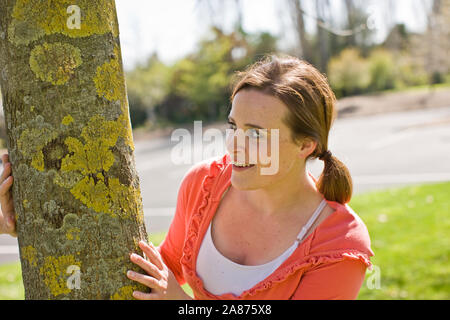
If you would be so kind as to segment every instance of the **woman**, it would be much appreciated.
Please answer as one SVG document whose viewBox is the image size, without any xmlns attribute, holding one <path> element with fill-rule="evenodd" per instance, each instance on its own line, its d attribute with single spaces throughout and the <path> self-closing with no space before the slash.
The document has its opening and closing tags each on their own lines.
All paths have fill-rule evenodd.
<svg viewBox="0 0 450 320">
<path fill-rule="evenodd" d="M 185 176 L 179 189 L 176 212 L 166 237 L 159 247 L 140 243 L 148 259 L 132 254 L 130 259 L 144 269 L 147 274 L 127 273 L 129 278 L 152 288 L 151 293 L 134 292 L 136 299 L 190 299 L 180 286 L 187 282 L 192 289 L 196 299 L 355 299 L 363 282 L 366 268 L 371 266 L 369 259 L 373 254 L 370 248 L 370 239 L 365 225 L 347 204 L 352 195 L 352 182 L 348 170 L 328 149 L 328 134 L 335 115 L 335 97 L 325 77 L 312 66 L 294 57 L 270 57 L 255 64 L 239 75 L 231 97 L 232 106 L 229 118 L 230 128 L 236 131 L 227 138 L 228 153 L 220 158 L 193 166 Z M 277 129 L 278 153 L 269 157 L 278 159 L 277 170 L 272 174 L 261 174 L 270 165 L 258 158 L 255 162 L 250 162 L 249 148 L 256 145 L 258 149 L 271 150 L 273 139 L 266 139 Z M 306 160 L 318 158 L 324 161 L 324 170 L 318 181 L 306 171 Z M 0 189 L 1 205 L 6 207 L 10 181 L 4 179 L 10 170 L 5 167 Z M 246 132 L 244 142 L 234 133 Z"/>
</svg>

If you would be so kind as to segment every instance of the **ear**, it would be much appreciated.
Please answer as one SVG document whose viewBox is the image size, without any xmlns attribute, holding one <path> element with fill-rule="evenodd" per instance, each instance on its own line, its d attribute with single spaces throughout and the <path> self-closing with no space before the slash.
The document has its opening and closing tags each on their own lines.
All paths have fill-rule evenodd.
<svg viewBox="0 0 450 320">
<path fill-rule="evenodd" d="M 317 141 L 311 138 L 303 138 L 299 145 L 298 151 L 299 150 L 298 156 L 303 159 L 305 159 L 311 154 L 314 152 L 317 146 Z"/>
</svg>

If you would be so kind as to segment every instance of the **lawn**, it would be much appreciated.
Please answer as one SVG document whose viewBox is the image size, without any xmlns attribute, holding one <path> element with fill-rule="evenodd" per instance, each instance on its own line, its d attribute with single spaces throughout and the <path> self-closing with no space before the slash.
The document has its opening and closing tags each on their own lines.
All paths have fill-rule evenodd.
<svg viewBox="0 0 450 320">
<path fill-rule="evenodd" d="M 372 242 L 372 248 L 375 254 L 371 259 L 375 269 L 367 272 L 366 279 L 361 289 L 358 299 L 450 299 L 450 267 L 449 262 L 450 240 L 450 182 L 436 184 L 420 185 L 374 192 L 355 196 L 349 204 L 359 215 L 368 227 Z M 0 266 L 0 299 L 23 299 L 24 295 L 19 262 Z M 157 246 L 164 237 L 164 233 L 150 235 L 150 240 Z M 185 284 L 184 289 L 191 294 L 190 290 Z"/>
<path fill-rule="evenodd" d="M 435 184 L 415 186 L 370 193 L 355 196 L 350 205 L 360 216 L 368 227 L 375 255 L 371 261 L 376 267 L 372 273 L 366 275 L 366 280 L 360 292 L 359 299 L 450 299 L 450 267 L 449 262 L 450 240 L 450 182 Z M 379 271 L 379 289 L 376 289 L 375 272 Z"/>
</svg>

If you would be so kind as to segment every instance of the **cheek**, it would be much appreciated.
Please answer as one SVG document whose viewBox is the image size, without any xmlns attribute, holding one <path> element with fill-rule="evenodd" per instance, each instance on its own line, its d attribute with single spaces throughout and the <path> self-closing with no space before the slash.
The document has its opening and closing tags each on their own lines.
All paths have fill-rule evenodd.
<svg viewBox="0 0 450 320">
<path fill-rule="evenodd" d="M 266 166 L 277 163 L 281 166 L 285 167 L 286 165 L 290 166 L 294 162 L 297 160 L 296 145 L 289 140 L 270 137 L 271 138 L 259 140 L 257 147 L 259 158 L 259 162 L 262 166 Z"/>
</svg>

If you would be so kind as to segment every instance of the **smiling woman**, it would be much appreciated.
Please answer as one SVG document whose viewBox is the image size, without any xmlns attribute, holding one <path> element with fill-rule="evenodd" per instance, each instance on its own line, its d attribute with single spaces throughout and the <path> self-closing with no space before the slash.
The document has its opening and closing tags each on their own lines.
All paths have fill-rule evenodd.
<svg viewBox="0 0 450 320">
<path fill-rule="evenodd" d="M 371 266 L 369 258 L 373 255 L 367 228 L 358 216 L 347 204 L 351 197 L 351 177 L 345 165 L 333 156 L 327 147 L 328 134 L 335 115 L 335 98 L 324 76 L 312 66 L 296 58 L 274 56 L 260 61 L 239 75 L 231 97 L 232 105 L 229 120 L 232 132 L 227 138 L 227 153 L 219 158 L 197 164 L 185 175 L 178 194 L 176 213 L 166 238 L 159 247 L 148 251 L 149 260 L 131 258 L 148 272 L 147 276 L 138 276 L 134 279 L 152 288 L 153 294 L 137 294 L 141 299 L 165 299 L 190 298 L 179 290 L 186 281 L 192 289 L 195 299 L 355 299 L 363 282 L 366 268 Z M 324 172 L 318 181 L 306 170 L 306 161 L 311 158 L 319 158 L 325 162 Z M 265 175 L 262 170 L 273 163 L 261 162 L 260 149 L 268 151 L 271 160 L 278 159 L 277 171 Z M 257 156 L 251 155 L 251 146 L 258 151 Z M 276 139 L 267 139 L 275 133 Z"/>
</svg>

